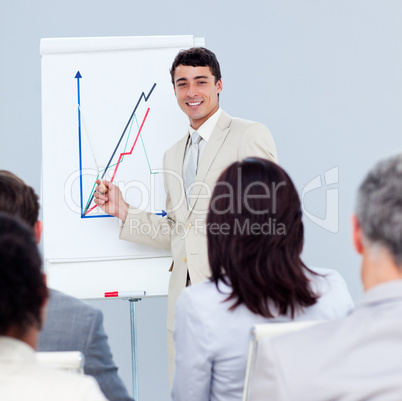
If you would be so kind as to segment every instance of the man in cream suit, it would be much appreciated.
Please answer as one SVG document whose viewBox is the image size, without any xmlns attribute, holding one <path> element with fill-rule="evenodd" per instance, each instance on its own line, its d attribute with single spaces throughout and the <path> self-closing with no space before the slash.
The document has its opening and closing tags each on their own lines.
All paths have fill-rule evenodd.
<svg viewBox="0 0 402 401">
<path fill-rule="evenodd" d="M 219 95 L 222 90 L 220 66 L 214 53 L 204 48 L 194 48 L 179 52 L 172 65 L 171 73 L 174 90 L 179 106 L 188 117 L 190 124 L 189 130 L 184 137 L 164 154 L 164 178 L 166 193 L 166 203 L 167 219 L 154 214 L 145 212 L 127 204 L 118 188 L 106 181 L 103 183 L 108 189 L 106 195 L 103 186 L 98 186 L 94 201 L 106 212 L 120 218 L 124 224 L 119 238 L 143 244 L 156 246 L 171 250 L 173 261 L 171 268 L 172 273 L 169 285 L 168 310 L 168 346 L 170 371 L 172 375 L 174 363 L 173 331 L 174 327 L 174 306 L 181 291 L 187 285 L 197 283 L 207 278 L 209 274 L 205 227 L 205 220 L 214 184 L 223 170 L 235 161 L 251 156 L 257 156 L 277 161 L 276 148 L 269 130 L 262 124 L 231 117 L 219 108 Z M 196 176 L 191 178 L 191 171 Z"/>
<path fill-rule="evenodd" d="M 377 164 L 366 177 L 358 191 L 356 215 L 353 219 L 353 236 L 355 248 L 362 257 L 361 277 L 365 293 L 353 312 L 347 317 L 320 324 L 309 329 L 264 340 L 260 345 L 258 359 L 250 389 L 249 400 L 302 401 L 355 401 L 359 400 L 382 401 L 402 400 L 402 239 L 402 153 Z"/>
</svg>

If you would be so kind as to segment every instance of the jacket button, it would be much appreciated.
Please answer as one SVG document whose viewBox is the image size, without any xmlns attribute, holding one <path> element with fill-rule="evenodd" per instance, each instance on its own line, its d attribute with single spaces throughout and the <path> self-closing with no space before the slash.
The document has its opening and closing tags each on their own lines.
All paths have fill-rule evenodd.
<svg viewBox="0 0 402 401">
<path fill-rule="evenodd" d="M 188 257 L 184 256 L 183 255 L 182 260 L 185 264 L 187 262 L 187 258 Z"/>
</svg>

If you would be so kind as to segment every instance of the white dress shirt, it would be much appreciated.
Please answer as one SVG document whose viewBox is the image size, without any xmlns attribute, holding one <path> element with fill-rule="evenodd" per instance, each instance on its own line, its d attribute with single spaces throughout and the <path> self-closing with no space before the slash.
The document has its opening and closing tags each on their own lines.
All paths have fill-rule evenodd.
<svg viewBox="0 0 402 401">
<path fill-rule="evenodd" d="M 66 372 L 55 369 L 44 368 L 38 365 L 35 356 L 35 352 L 30 346 L 23 342 L 10 337 L 0 336 L 0 400 L 9 401 L 56 401 L 107 401 L 94 378 L 73 373 Z"/>
<path fill-rule="evenodd" d="M 189 152 L 191 144 L 191 135 L 195 130 L 200 135 L 202 139 L 199 143 L 198 165 L 200 161 L 204 152 L 205 148 L 214 129 L 222 113 L 222 109 L 220 108 L 207 120 L 196 130 L 195 129 L 190 126 L 189 129 L 189 133 L 190 135 L 186 147 L 183 163 L 183 171 L 186 171 L 189 162 L 190 152 Z"/>
<path fill-rule="evenodd" d="M 176 305 L 176 319 L 174 335 L 176 350 L 175 369 L 172 392 L 172 401 L 240 401 L 242 397 L 251 327 L 255 324 L 260 324 L 276 321 L 289 321 L 291 317 L 281 316 L 275 319 L 269 319 L 253 313 L 243 304 L 239 306 L 233 311 L 229 311 L 230 302 L 223 302 L 232 289 L 220 282 L 218 291 L 215 284 L 209 280 L 183 289 Z M 353 303 L 344 280 L 336 270 L 313 268 L 311 269 L 326 277 L 311 275 L 312 286 L 315 291 L 321 295 L 316 304 L 297 314 L 294 320 L 320 320 L 331 319 L 343 316 L 353 308 Z"/>
</svg>

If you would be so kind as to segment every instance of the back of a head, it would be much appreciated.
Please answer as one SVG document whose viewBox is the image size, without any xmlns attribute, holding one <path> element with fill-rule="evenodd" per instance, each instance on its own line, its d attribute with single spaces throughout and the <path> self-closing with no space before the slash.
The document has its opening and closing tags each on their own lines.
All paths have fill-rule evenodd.
<svg viewBox="0 0 402 401">
<path fill-rule="evenodd" d="M 39 211 L 39 202 L 38 197 L 32 187 L 29 186 L 22 181 L 19 177 L 8 171 L 0 170 L 0 212 L 4 212 L 19 217 L 32 227 L 38 219 Z"/>
<path fill-rule="evenodd" d="M 296 309 L 314 304 L 317 298 L 310 288 L 309 281 L 305 274 L 307 269 L 300 257 L 303 246 L 303 226 L 300 200 L 293 182 L 285 171 L 275 163 L 259 158 L 248 158 L 243 161 L 234 163 L 223 172 L 218 180 L 213 193 L 207 220 L 208 255 L 212 273 L 211 279 L 217 283 L 221 280 L 231 285 L 233 291 L 229 299 L 235 300 L 232 309 L 243 303 L 252 311 L 266 317 L 273 317 L 267 300 L 275 305 L 280 314 L 288 314 L 293 315 Z"/>
<path fill-rule="evenodd" d="M 174 76 L 176 68 L 180 65 L 196 67 L 203 67 L 208 66 L 215 78 L 215 83 L 221 79 L 221 73 L 220 66 L 215 54 L 211 51 L 203 47 L 193 47 L 193 48 L 182 50 L 177 54 L 172 64 L 170 71 L 172 83 L 174 84 Z"/>
<path fill-rule="evenodd" d="M 356 209 L 356 214 L 357 220 L 368 246 L 373 245 L 379 245 L 384 247 L 390 252 L 397 266 L 402 266 L 402 154 L 390 157 L 377 163 L 368 174 L 359 188 L 357 196 Z"/>
<path fill-rule="evenodd" d="M 41 319 L 41 309 L 47 297 L 47 290 L 41 269 L 41 260 L 34 235 L 31 228 L 18 218 L 5 213 L 0 213 L 0 335 L 6 335 L 12 330 L 17 330 L 22 336 L 32 325 L 40 329 Z"/>
</svg>

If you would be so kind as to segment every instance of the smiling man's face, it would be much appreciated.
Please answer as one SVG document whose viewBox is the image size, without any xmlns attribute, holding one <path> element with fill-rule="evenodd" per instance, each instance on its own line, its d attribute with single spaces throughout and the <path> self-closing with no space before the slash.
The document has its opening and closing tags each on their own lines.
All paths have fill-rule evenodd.
<svg viewBox="0 0 402 401">
<path fill-rule="evenodd" d="M 189 118 L 191 126 L 196 130 L 211 116 L 219 109 L 219 100 L 218 95 L 222 90 L 222 80 L 215 81 L 215 77 L 208 66 L 198 67 L 180 65 L 175 69 L 174 82 L 174 89 L 178 104 L 183 111 Z"/>
</svg>

